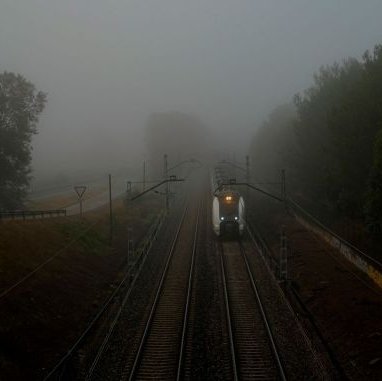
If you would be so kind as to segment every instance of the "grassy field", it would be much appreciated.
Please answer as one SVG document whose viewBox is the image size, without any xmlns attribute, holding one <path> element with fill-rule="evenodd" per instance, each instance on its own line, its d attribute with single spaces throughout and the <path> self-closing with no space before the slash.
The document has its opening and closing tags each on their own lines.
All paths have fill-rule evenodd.
<svg viewBox="0 0 382 381">
<path fill-rule="evenodd" d="M 131 227 L 135 243 L 143 236 L 162 206 L 162 199 L 148 197 L 131 205 L 121 198 L 113 202 L 113 238 L 110 242 L 110 231 L 108 207 L 86 214 L 82 220 L 78 217 L 55 218 L 43 220 L 25 221 L 7 221 L 0 224 L 0 327 L 0 373 L 4 379 L 21 380 L 41 379 L 46 369 L 50 369 L 76 339 L 85 327 L 86 323 L 96 312 L 121 276 L 123 265 L 127 250 L 127 230 Z M 10 288 L 48 260 L 38 271 L 14 288 Z"/>
</svg>

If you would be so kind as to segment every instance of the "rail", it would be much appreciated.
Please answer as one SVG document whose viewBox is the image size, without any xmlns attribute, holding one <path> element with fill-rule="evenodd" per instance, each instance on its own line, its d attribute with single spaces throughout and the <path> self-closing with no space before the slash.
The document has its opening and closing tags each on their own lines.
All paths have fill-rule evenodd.
<svg viewBox="0 0 382 381">
<path fill-rule="evenodd" d="M 237 380 L 251 375 L 258 379 L 273 378 L 277 375 L 277 379 L 286 380 L 286 376 L 266 313 L 243 247 L 239 242 L 239 248 L 228 246 L 229 250 L 226 256 L 223 243 L 220 246 L 221 250 L 221 267 L 226 307 L 227 321 L 232 359 L 233 379 Z M 251 334 L 256 335 L 256 341 L 252 339 Z M 251 285 L 247 288 L 246 284 Z"/>
<path fill-rule="evenodd" d="M 247 257 L 244 247 L 240 244 L 241 253 L 245 262 L 246 267 L 248 275 L 249 276 L 252 288 L 256 297 L 256 300 L 260 310 L 262 317 L 267 333 L 275 361 L 276 362 L 279 374 L 282 380 L 286 380 L 285 372 L 278 352 L 270 325 L 267 318 L 266 313 L 261 300 L 260 294 L 254 279 L 253 274 L 250 268 Z"/>
<path fill-rule="evenodd" d="M 309 334 L 302 325 L 296 312 L 291 305 L 287 297 L 286 290 L 280 286 L 278 279 L 278 265 L 272 256 L 271 251 L 258 231 L 253 231 L 251 227 L 247 223 L 247 231 L 253 245 L 259 250 L 261 259 L 266 268 L 273 280 L 272 282 L 274 285 L 281 300 L 281 303 L 285 305 L 290 312 L 299 332 L 301 333 L 301 336 L 306 345 L 306 347 L 312 355 L 312 357 L 317 365 L 317 367 L 319 374 L 319 379 L 331 379 L 331 377 L 327 371 L 322 359 L 313 346 L 310 337 L 310 330 Z M 326 349 L 326 343 L 321 340 L 321 341 Z M 316 330 L 320 337 L 321 336 L 320 332 Z M 340 373 L 341 375 L 341 369 L 337 368 Z M 293 286 L 290 288 L 294 291 Z M 273 268 L 271 267 L 273 262 Z M 250 272 L 253 272 L 252 268 Z M 328 353 L 328 354 L 330 358 L 330 353 Z"/>
<path fill-rule="evenodd" d="M 150 372 L 155 371 L 150 367 L 152 358 L 145 365 L 145 353 L 155 350 L 155 343 L 154 347 L 149 345 L 151 339 L 155 342 L 155 334 L 159 328 L 153 329 L 156 324 L 162 327 L 160 331 L 162 336 L 164 324 L 168 325 L 168 312 L 161 315 L 160 311 L 160 305 L 166 305 L 170 302 L 175 303 L 173 298 L 177 299 L 181 293 L 179 293 L 179 278 L 181 283 L 183 278 L 182 270 L 174 265 L 174 261 L 177 257 L 175 254 L 181 231 L 184 225 L 185 218 L 188 208 L 186 208 L 168 254 L 165 266 L 163 270 L 159 284 L 157 288 L 138 348 L 130 372 L 129 381 L 135 380 L 143 370 L 146 374 L 151 374 L 150 377 L 155 377 Z M 192 246 L 192 254 L 188 271 L 184 269 L 184 258 L 178 257 L 183 260 L 178 262 L 183 264 L 182 265 L 187 276 L 185 280 L 185 296 L 183 312 L 179 318 L 181 326 L 180 341 L 178 349 L 176 352 L 178 355 L 177 364 L 173 370 L 177 380 L 180 380 L 182 376 L 182 368 L 189 307 L 191 292 L 194 262 L 200 208 L 199 207 L 196 223 Z M 161 354 L 168 353 L 161 344 L 159 349 Z M 171 364 L 166 361 L 166 368 L 172 368 Z M 166 283 L 171 283 L 167 293 Z M 173 349 L 174 345 L 171 339 L 171 346 Z M 176 316 L 171 316 L 171 319 L 176 319 Z M 175 266 L 175 271 L 170 271 Z M 174 287 L 175 283 L 178 286 Z M 161 364 L 163 363 L 157 359 Z"/>
<path fill-rule="evenodd" d="M 236 351 L 234 341 L 232 325 L 232 320 L 230 311 L 228 293 L 225 267 L 224 262 L 223 255 L 222 253 L 220 257 L 221 267 L 221 271 L 223 284 L 224 296 L 226 311 L 228 331 L 229 337 L 231 357 L 232 363 L 233 373 L 233 377 L 234 381 L 238 381 L 238 368 L 236 358 Z"/>
<path fill-rule="evenodd" d="M 165 213 L 161 213 L 153 224 L 149 230 L 149 237 L 143 240 L 145 242 L 135 254 L 134 257 L 134 262 L 128 267 L 124 276 L 113 292 L 94 316 L 76 341 L 63 357 L 56 364 L 49 373 L 45 376 L 44 381 L 51 380 L 55 377 L 61 380 L 69 361 L 71 361 L 84 342 L 89 336 L 99 321 L 101 319 L 112 304 L 118 294 L 125 285 L 126 283 L 131 282 L 125 296 L 111 324 L 108 333 L 105 337 L 103 343 L 98 351 L 86 376 L 88 380 L 93 372 L 112 332 L 114 327 L 127 300 L 143 265 L 146 257 L 151 248 L 152 244 L 157 238 L 158 233 L 163 223 L 165 217 Z M 135 274 L 134 279 L 131 281 L 131 277 L 134 272 Z"/>
<path fill-rule="evenodd" d="M 185 304 L 183 323 L 181 342 L 180 346 L 179 355 L 178 367 L 177 374 L 177 381 L 181 380 L 183 375 L 182 373 L 183 367 L 186 337 L 189 315 L 191 300 L 192 287 L 194 274 L 195 260 L 196 253 L 197 249 L 197 239 L 199 231 L 199 225 L 200 209 L 203 207 L 199 207 L 199 212 L 197 218 L 194 236 L 194 239 L 192 251 L 192 256 L 189 275 L 187 289 L 186 306 Z"/>
<path fill-rule="evenodd" d="M 279 264 L 276 260 L 274 255 L 273 255 L 271 250 L 255 226 L 247 219 L 247 225 L 246 230 L 258 250 L 266 262 L 268 267 L 273 273 L 277 278 L 279 273 Z"/>
</svg>

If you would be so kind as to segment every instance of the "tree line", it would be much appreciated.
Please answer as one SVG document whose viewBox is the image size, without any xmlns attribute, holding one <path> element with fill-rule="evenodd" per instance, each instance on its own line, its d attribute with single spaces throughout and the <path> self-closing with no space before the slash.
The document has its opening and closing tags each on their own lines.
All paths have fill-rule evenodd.
<svg viewBox="0 0 382 381">
<path fill-rule="evenodd" d="M 293 103 L 277 107 L 258 130 L 253 138 L 250 149 L 255 176 L 267 180 L 274 179 L 282 168 L 287 170 L 288 178 L 288 186 L 291 193 L 308 204 L 326 208 L 329 212 L 353 218 L 362 218 L 369 230 L 380 233 L 382 226 L 382 45 L 376 45 L 372 52 L 366 51 L 360 60 L 350 58 L 339 63 L 323 67 L 314 76 L 313 85 L 302 93 L 295 95 Z"/>
</svg>

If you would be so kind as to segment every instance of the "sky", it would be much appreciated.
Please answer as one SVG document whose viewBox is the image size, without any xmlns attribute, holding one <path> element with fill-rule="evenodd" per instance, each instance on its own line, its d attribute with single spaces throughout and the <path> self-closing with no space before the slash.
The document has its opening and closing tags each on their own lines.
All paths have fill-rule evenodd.
<svg viewBox="0 0 382 381">
<path fill-rule="evenodd" d="M 48 95 L 48 102 L 39 122 L 39 134 L 34 138 L 33 167 L 37 176 L 41 173 L 66 171 L 73 168 L 84 169 L 95 165 L 102 171 L 116 170 L 145 159 L 144 126 L 151 112 L 179 111 L 193 114 L 214 130 L 219 142 L 219 134 L 227 139 L 223 149 L 236 151 L 236 156 L 245 155 L 255 129 L 273 108 L 292 99 L 294 94 L 301 92 L 312 84 L 313 75 L 321 66 L 338 62 L 350 56 L 360 58 L 363 52 L 382 42 L 382 0 L 377 0 L 81 0 L 0 0 L 0 71 L 19 72 Z"/>
</svg>

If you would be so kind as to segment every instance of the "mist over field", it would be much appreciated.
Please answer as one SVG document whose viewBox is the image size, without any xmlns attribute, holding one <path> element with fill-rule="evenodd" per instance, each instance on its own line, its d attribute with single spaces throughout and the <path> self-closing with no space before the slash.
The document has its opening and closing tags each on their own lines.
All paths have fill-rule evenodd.
<svg viewBox="0 0 382 381">
<path fill-rule="evenodd" d="M 0 7 L 0 70 L 20 73 L 48 95 L 47 104 L 38 124 L 38 135 L 33 137 L 33 175 L 37 180 L 40 176 L 65 174 L 80 170 L 86 173 L 102 173 L 139 166 L 146 157 L 145 127 L 150 115 L 157 112 L 182 112 L 199 119 L 213 131 L 215 144 L 210 149 L 245 155 L 255 130 L 273 108 L 309 86 L 313 75 L 320 67 L 350 56 L 360 57 L 364 51 L 380 41 L 382 36 L 381 20 L 382 2 L 377 0 L 357 1 L 341 1 L 323 0 L 318 2 L 253 0 L 242 1 L 214 0 L 207 1 L 149 0 L 114 1 L 56 0 L 2 0 Z"/>
</svg>

